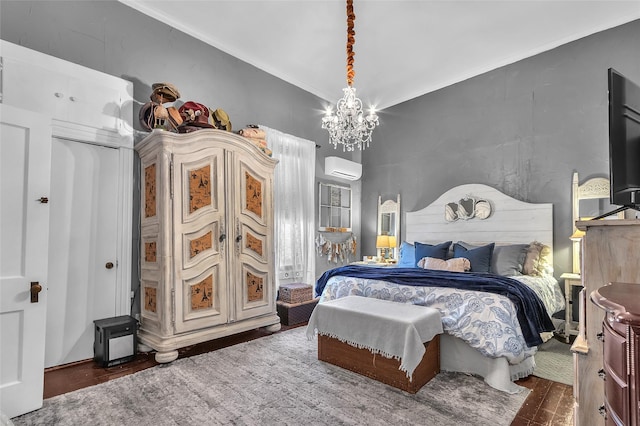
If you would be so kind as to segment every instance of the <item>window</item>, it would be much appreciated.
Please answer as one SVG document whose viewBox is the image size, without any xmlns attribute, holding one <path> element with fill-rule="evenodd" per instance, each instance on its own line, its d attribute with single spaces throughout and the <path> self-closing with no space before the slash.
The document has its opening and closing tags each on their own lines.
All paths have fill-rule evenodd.
<svg viewBox="0 0 640 426">
<path fill-rule="evenodd" d="M 319 226 L 321 231 L 329 231 L 350 232 L 352 220 L 351 213 L 351 188 L 329 184 L 319 183 Z"/>
</svg>

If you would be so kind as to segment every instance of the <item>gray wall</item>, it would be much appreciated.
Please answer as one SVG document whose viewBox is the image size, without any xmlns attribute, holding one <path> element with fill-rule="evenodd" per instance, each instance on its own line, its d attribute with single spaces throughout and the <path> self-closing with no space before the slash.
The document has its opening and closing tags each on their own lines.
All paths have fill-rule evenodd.
<svg viewBox="0 0 640 426">
<path fill-rule="evenodd" d="M 570 235 L 572 231 L 571 216 L 571 172 L 578 171 L 582 180 L 595 175 L 608 176 L 607 68 L 612 67 L 640 85 L 640 20 L 579 40 L 387 109 L 381 113 L 381 125 L 376 131 L 371 149 L 363 152 L 364 176 L 362 183 L 362 242 L 364 254 L 374 253 L 377 198 L 379 194 L 385 199 L 401 194 L 403 236 L 405 212 L 421 209 L 451 187 L 468 183 L 483 183 L 496 188 L 515 198 L 530 202 L 554 203 L 554 220 L 555 276 L 571 271 Z"/>
<path fill-rule="evenodd" d="M 223 108 L 229 115 L 235 131 L 249 124 L 262 124 L 280 131 L 313 141 L 320 145 L 316 155 L 316 180 L 344 185 L 348 183 L 324 175 L 324 156 L 354 157 L 334 149 L 329 145 L 327 132 L 321 129 L 320 124 L 326 102 L 311 94 L 204 43 L 180 31 L 174 29 L 116 1 L 2 1 L 0 3 L 0 38 L 7 41 L 131 81 L 134 87 L 134 126 L 138 132 L 136 141 L 146 136 L 137 120 L 140 106 L 149 101 L 152 83 L 170 81 L 180 90 L 181 97 L 177 104 L 191 100 L 202 103 L 212 108 Z M 318 257 L 316 270 L 318 275 L 335 265 L 328 264 L 325 257 Z M 139 213 L 134 211 L 134 249 L 140 245 L 137 220 Z M 355 208 L 353 233 L 359 238 L 359 208 Z M 356 182 L 353 189 L 354 200 L 359 207 L 360 183 Z M 137 270 L 133 270 L 132 286 L 138 287 Z M 137 187 L 133 205 L 139 209 L 139 193 Z M 317 183 L 314 200 L 318 199 Z M 359 152 L 354 158 L 359 161 Z"/>
<path fill-rule="evenodd" d="M 570 184 L 572 170 L 578 170 L 582 178 L 608 174 L 606 91 L 606 69 L 612 67 L 640 83 L 640 20 L 591 36 L 382 111 L 371 148 L 352 157 L 364 165 L 363 180 L 354 184 L 354 233 L 359 240 L 357 256 L 375 253 L 377 197 L 394 198 L 401 193 L 403 213 L 424 207 L 447 189 L 463 183 L 486 183 L 516 198 L 531 202 L 552 202 L 554 206 L 556 276 L 570 269 L 569 237 L 571 231 Z M 348 156 L 328 145 L 326 132 L 319 126 L 325 101 L 115 1 L 4 1 L 0 3 L 0 38 L 39 51 L 129 80 L 134 83 L 134 115 L 147 100 L 154 82 L 168 81 L 180 88 L 182 101 L 192 100 L 227 111 L 236 130 L 250 123 L 262 124 L 318 143 L 316 181 L 331 182 L 323 173 L 325 155 Z M 317 276 L 330 267 L 323 258 L 318 258 Z"/>
</svg>

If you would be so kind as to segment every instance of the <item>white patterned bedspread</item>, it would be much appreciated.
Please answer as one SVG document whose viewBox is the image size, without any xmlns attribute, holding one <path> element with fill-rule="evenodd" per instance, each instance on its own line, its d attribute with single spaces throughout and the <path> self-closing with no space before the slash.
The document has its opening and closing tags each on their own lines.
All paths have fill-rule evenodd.
<svg viewBox="0 0 640 426">
<path fill-rule="evenodd" d="M 526 358 L 535 354 L 537 348 L 527 347 L 519 325 L 513 303 L 506 297 L 491 293 L 447 288 L 400 285 L 385 281 L 341 276 L 335 276 L 329 279 L 321 296 L 320 302 L 355 295 L 426 306 L 438 309 L 442 317 L 444 331 L 461 339 L 488 357 L 504 357 L 512 364 L 517 364 Z M 518 276 L 513 278 L 525 284 L 534 290 L 545 306 L 550 316 L 564 308 L 564 300 L 557 281 L 551 276 L 542 277 Z"/>
</svg>

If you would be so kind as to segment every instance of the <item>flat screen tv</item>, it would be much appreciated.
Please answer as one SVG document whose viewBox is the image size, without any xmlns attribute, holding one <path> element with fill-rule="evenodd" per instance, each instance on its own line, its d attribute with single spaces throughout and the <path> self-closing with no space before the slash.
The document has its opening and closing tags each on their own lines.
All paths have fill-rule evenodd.
<svg viewBox="0 0 640 426">
<path fill-rule="evenodd" d="M 600 216 L 596 220 L 629 209 L 634 209 L 640 211 L 640 87 L 612 68 L 608 69 L 609 133 L 610 199 L 610 203 L 621 207 L 613 211 Z"/>
</svg>

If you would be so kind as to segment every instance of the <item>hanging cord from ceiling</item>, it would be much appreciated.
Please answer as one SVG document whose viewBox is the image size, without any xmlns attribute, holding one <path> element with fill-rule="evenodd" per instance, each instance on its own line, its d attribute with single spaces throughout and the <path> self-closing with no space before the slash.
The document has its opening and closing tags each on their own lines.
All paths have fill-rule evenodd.
<svg viewBox="0 0 640 426">
<path fill-rule="evenodd" d="M 355 71 L 353 67 L 355 59 L 354 58 L 355 54 L 353 48 L 354 43 L 355 45 L 355 29 L 354 31 L 355 14 L 353 6 L 353 0 L 347 0 L 346 10 L 347 12 L 347 49 L 346 47 L 347 55 L 347 83 L 350 88 L 352 86 L 355 75 Z"/>
</svg>

